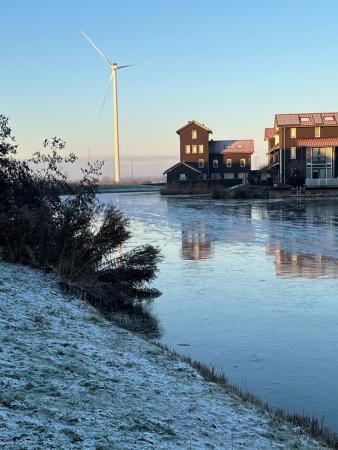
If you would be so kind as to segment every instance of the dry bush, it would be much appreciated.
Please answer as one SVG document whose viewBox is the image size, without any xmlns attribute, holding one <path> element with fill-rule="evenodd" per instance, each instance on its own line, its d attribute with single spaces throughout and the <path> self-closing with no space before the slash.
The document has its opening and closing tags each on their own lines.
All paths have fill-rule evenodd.
<svg viewBox="0 0 338 450">
<path fill-rule="evenodd" d="M 139 311 L 141 299 L 155 298 L 160 293 L 149 285 L 156 275 L 160 258 L 159 249 L 149 245 L 138 247 L 117 257 L 117 251 L 130 237 L 129 220 L 112 205 L 105 207 L 98 202 L 96 195 L 96 188 L 102 165 L 98 162 L 88 165 L 83 171 L 83 178 L 76 187 L 70 186 L 61 168 L 66 164 L 72 164 L 76 159 L 75 155 L 61 156 L 66 144 L 59 138 L 44 141 L 44 152 L 36 152 L 29 161 L 21 161 L 15 158 L 16 146 L 6 117 L 0 114 L 0 251 L 3 258 L 10 261 L 24 264 L 55 273 L 59 276 L 61 284 L 67 291 L 81 295 L 108 314 L 115 310 Z"/>
</svg>

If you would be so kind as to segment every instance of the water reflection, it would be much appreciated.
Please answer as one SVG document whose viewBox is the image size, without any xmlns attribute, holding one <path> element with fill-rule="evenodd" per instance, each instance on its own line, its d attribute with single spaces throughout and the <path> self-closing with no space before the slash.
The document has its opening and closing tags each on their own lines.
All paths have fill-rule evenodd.
<svg viewBox="0 0 338 450">
<path fill-rule="evenodd" d="M 325 423 L 338 431 L 337 399 L 338 395 L 338 303 L 337 299 L 338 249 L 338 201 L 329 200 L 255 201 L 226 201 L 201 198 L 167 198 L 154 195 L 126 195 L 120 195 L 120 207 L 133 221 L 133 246 L 151 243 L 159 245 L 164 256 L 156 285 L 164 294 L 152 305 L 163 329 L 161 341 L 173 348 L 226 372 L 230 380 L 247 388 L 276 406 L 298 412 L 325 418 Z M 178 345 L 183 342 L 190 344 L 186 347 Z"/>
<path fill-rule="evenodd" d="M 213 250 L 209 236 L 206 230 L 206 222 L 196 222 L 198 223 L 193 223 L 189 226 L 182 226 L 182 258 L 188 260 L 198 260 L 211 258 L 213 255 Z"/>
<path fill-rule="evenodd" d="M 274 248 L 270 246 L 267 246 L 266 253 L 274 257 L 276 276 L 286 278 L 291 277 L 295 277 L 312 279 L 319 278 L 338 278 L 338 260 L 334 257 L 317 254 L 305 254 L 292 252 L 278 248 Z"/>
<path fill-rule="evenodd" d="M 268 239 L 266 243 L 267 253 L 274 255 L 277 277 L 322 278 L 336 278 L 338 270 L 338 233 L 337 221 L 338 213 L 338 202 L 318 202 L 300 202 L 296 204 L 291 203 L 267 204 L 267 235 Z"/>
<path fill-rule="evenodd" d="M 197 260 L 214 258 L 214 248 L 223 244 L 252 246 L 263 245 L 266 249 L 266 254 L 274 256 L 277 277 L 321 278 L 325 277 L 336 278 L 338 262 L 337 234 L 338 230 L 338 204 L 334 202 L 323 203 L 319 202 L 310 202 L 242 203 L 227 203 L 209 204 L 195 203 L 185 204 L 183 208 L 177 210 L 177 204 L 168 204 L 168 210 L 170 218 L 180 223 L 182 240 L 181 257 L 186 260 Z M 192 214 L 196 220 L 191 221 Z"/>
<path fill-rule="evenodd" d="M 263 204 L 256 208 L 256 214 L 258 214 L 262 217 L 267 218 L 273 221 L 286 222 L 293 223 L 301 226 L 305 224 L 308 225 L 315 225 L 320 226 L 325 225 L 328 227 L 337 227 L 338 223 L 338 204 L 336 201 L 328 200 L 319 200 L 313 201 L 309 200 L 303 201 L 297 200 L 299 201 L 290 201 L 270 203 Z"/>
</svg>

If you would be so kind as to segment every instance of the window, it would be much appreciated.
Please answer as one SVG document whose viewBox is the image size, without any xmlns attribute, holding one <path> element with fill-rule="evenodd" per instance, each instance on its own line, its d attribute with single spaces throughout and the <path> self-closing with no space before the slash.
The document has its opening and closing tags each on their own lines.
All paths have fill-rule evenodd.
<svg viewBox="0 0 338 450">
<path fill-rule="evenodd" d="M 310 148 L 306 148 L 306 159 L 307 163 L 311 163 L 312 157 L 312 149 Z"/>
<path fill-rule="evenodd" d="M 228 173 L 224 173 L 224 179 L 234 179 L 234 173 L 230 172 Z"/>
<path fill-rule="evenodd" d="M 199 145 L 198 146 L 198 153 L 203 154 L 204 150 L 204 148 L 203 144 Z"/>
<path fill-rule="evenodd" d="M 324 120 L 327 121 L 333 121 L 334 119 L 334 117 L 332 116 L 324 116 Z"/>
<path fill-rule="evenodd" d="M 197 154 L 197 145 L 192 145 L 192 152 L 193 154 Z"/>
<path fill-rule="evenodd" d="M 290 150 L 290 159 L 296 159 L 296 147 L 291 147 Z"/>
<path fill-rule="evenodd" d="M 204 168 L 204 159 L 198 159 L 198 167 L 200 168 Z"/>
<path fill-rule="evenodd" d="M 186 179 L 186 174 L 180 174 L 179 177 L 180 182 L 181 181 L 185 181 Z"/>
<path fill-rule="evenodd" d="M 319 161 L 320 157 L 320 149 L 318 148 L 313 148 L 312 151 L 312 159 L 315 161 Z"/>
<path fill-rule="evenodd" d="M 242 179 L 246 181 L 248 178 L 248 174 L 246 173 L 238 173 L 238 179 Z"/>
<path fill-rule="evenodd" d="M 321 136 L 321 128 L 319 127 L 315 127 L 315 137 L 318 138 Z"/>
<path fill-rule="evenodd" d="M 326 162 L 330 164 L 331 166 L 332 162 L 333 156 L 333 151 L 332 147 L 328 147 L 325 149 L 326 155 Z"/>
<path fill-rule="evenodd" d="M 216 180 L 220 180 L 221 177 L 219 173 L 212 173 L 211 175 L 211 179 Z"/>
<path fill-rule="evenodd" d="M 215 159 L 213 161 L 213 168 L 218 168 L 218 161 L 219 160 Z"/>
<path fill-rule="evenodd" d="M 319 162 L 326 162 L 326 153 L 325 148 L 313 148 L 312 151 L 312 161 Z"/>
<path fill-rule="evenodd" d="M 191 150 L 190 145 L 185 145 L 185 152 L 186 154 L 190 154 L 191 152 Z"/>
<path fill-rule="evenodd" d="M 291 128 L 290 131 L 290 137 L 292 138 L 296 138 L 296 133 L 297 135 L 296 130 L 296 128 Z"/>
<path fill-rule="evenodd" d="M 333 149 L 334 148 L 330 147 L 325 148 L 306 148 L 306 174 L 307 178 L 311 179 L 332 178 L 332 163 Z"/>
<path fill-rule="evenodd" d="M 192 130 L 192 139 L 197 139 L 197 130 Z"/>
<path fill-rule="evenodd" d="M 233 159 L 229 158 L 227 159 L 226 160 L 226 167 L 228 168 L 232 167 L 232 160 Z"/>
<path fill-rule="evenodd" d="M 306 172 L 306 178 L 311 179 L 312 177 L 312 173 L 311 164 L 309 165 L 307 165 Z"/>
<path fill-rule="evenodd" d="M 310 118 L 308 117 L 302 117 L 301 116 L 300 121 L 305 123 L 310 121 Z"/>
<path fill-rule="evenodd" d="M 240 161 L 240 167 L 245 167 L 246 163 L 245 158 L 241 158 Z"/>
<path fill-rule="evenodd" d="M 241 144 L 239 144 L 237 145 L 236 146 L 237 149 L 242 149 L 243 147 L 243 145 Z"/>
</svg>

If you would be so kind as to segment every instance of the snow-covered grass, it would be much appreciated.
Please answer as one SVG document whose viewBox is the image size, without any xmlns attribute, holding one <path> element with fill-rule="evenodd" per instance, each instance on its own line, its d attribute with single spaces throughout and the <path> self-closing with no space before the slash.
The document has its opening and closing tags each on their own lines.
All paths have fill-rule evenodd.
<svg viewBox="0 0 338 450">
<path fill-rule="evenodd" d="M 54 278 L 25 267 L 0 262 L 0 449 L 91 449 L 95 450 L 130 449 L 318 449 L 323 447 L 287 424 L 278 423 L 269 415 L 244 402 L 213 383 L 207 382 L 194 369 L 179 358 L 140 338 L 106 321 L 91 307 L 81 300 L 64 296 L 60 291 Z"/>
</svg>

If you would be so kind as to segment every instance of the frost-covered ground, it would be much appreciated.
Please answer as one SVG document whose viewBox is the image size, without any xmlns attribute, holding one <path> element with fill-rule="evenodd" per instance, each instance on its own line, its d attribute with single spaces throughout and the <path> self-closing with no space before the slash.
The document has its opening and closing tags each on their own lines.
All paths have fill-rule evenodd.
<svg viewBox="0 0 338 450">
<path fill-rule="evenodd" d="M 216 385 L 205 381 L 191 367 L 140 338 L 105 321 L 89 306 L 80 300 L 63 297 L 52 278 L 30 269 L 0 262 L 0 448 L 9 449 L 143 449 L 317 449 L 322 447 L 287 426 L 277 424 L 268 416 L 227 393 Z"/>
</svg>

